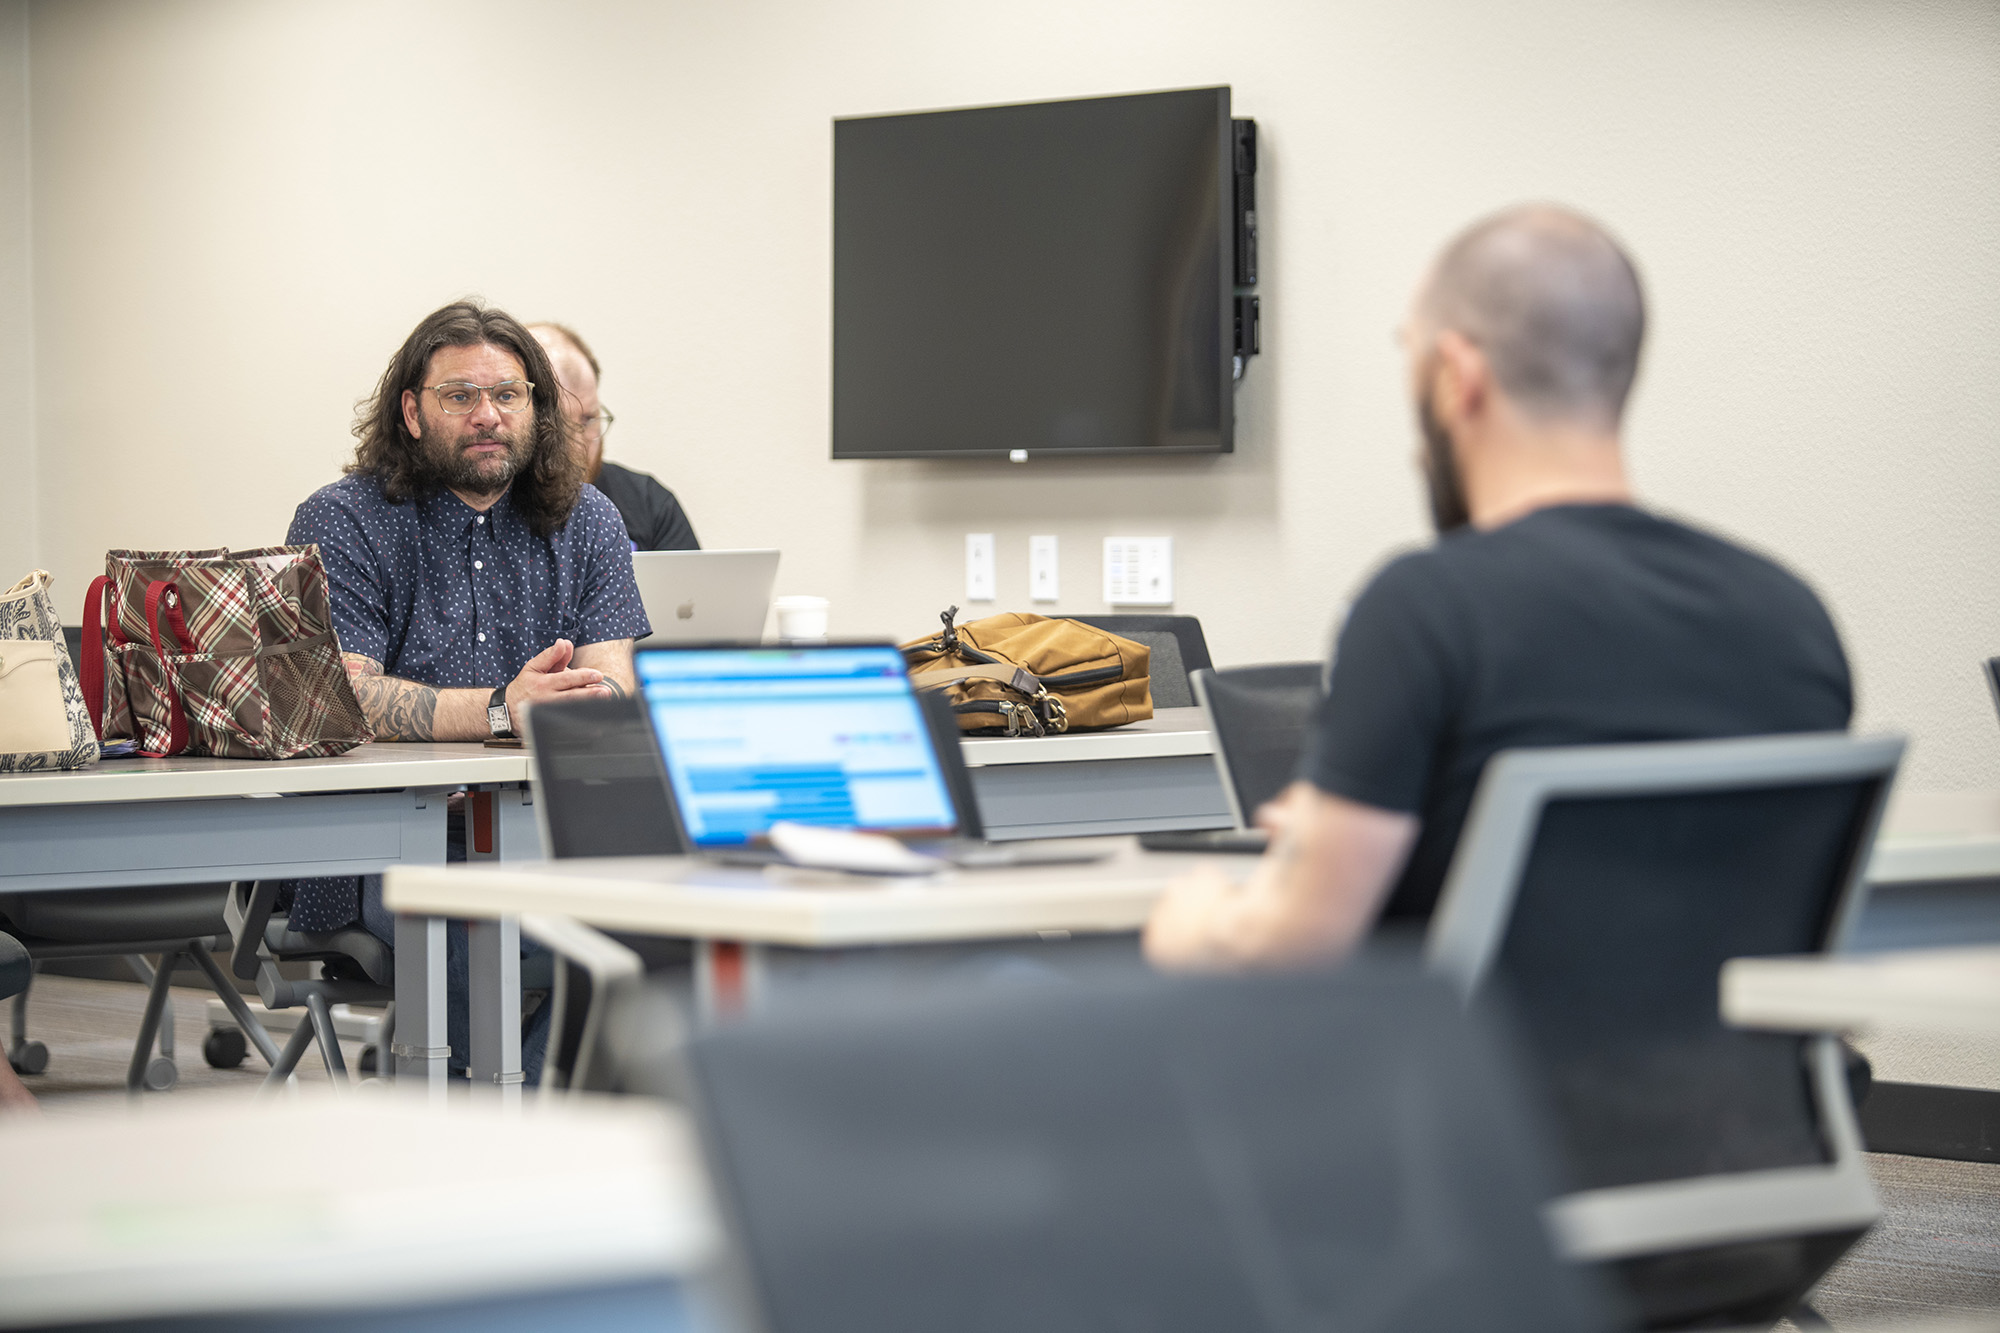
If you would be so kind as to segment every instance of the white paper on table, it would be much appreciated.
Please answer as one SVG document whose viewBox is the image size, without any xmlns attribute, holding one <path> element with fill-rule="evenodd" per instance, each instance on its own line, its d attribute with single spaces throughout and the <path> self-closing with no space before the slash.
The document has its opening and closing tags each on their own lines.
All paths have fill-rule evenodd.
<svg viewBox="0 0 2000 1333">
<path fill-rule="evenodd" d="M 924 855 L 887 836 L 785 821 L 773 824 L 767 833 L 773 846 L 790 863 L 801 866 L 873 874 L 929 874 L 948 868 L 946 861 Z"/>
</svg>

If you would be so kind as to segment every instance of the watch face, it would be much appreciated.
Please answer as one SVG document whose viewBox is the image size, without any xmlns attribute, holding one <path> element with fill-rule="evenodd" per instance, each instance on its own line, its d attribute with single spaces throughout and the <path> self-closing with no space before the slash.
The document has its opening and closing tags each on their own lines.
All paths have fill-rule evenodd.
<svg viewBox="0 0 2000 1333">
<path fill-rule="evenodd" d="M 505 704 L 489 706 L 488 713 L 490 729 L 496 733 L 504 733 L 511 730 L 509 715 Z"/>
</svg>

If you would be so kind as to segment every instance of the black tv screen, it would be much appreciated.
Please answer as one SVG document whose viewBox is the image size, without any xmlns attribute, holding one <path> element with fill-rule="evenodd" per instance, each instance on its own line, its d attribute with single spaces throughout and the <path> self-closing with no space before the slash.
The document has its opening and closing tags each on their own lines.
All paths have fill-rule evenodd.
<svg viewBox="0 0 2000 1333">
<path fill-rule="evenodd" d="M 1229 451 L 1232 447 L 1233 264 L 1229 88 L 1193 90 L 835 121 L 833 458 L 860 458 Z"/>
</svg>

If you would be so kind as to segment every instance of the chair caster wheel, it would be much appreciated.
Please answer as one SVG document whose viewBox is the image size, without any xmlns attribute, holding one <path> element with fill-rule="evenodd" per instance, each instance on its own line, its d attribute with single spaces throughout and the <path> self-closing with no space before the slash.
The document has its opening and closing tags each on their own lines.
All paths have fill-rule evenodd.
<svg viewBox="0 0 2000 1333">
<path fill-rule="evenodd" d="M 9 1062 L 16 1074 L 33 1075 L 46 1071 L 49 1059 L 48 1049 L 44 1043 L 33 1039 L 22 1043 L 9 1053 Z"/>
<path fill-rule="evenodd" d="M 378 1049 L 376 1045 L 371 1044 L 363 1047 L 358 1060 L 358 1068 L 360 1073 L 364 1075 L 373 1075 L 379 1072 L 379 1064 Z"/>
<path fill-rule="evenodd" d="M 211 1029 L 203 1041 L 203 1056 L 209 1066 L 219 1069 L 237 1068 L 246 1059 L 248 1052 L 248 1040 L 241 1031 L 233 1027 Z"/>
<path fill-rule="evenodd" d="M 178 1081 L 178 1071 L 174 1061 L 165 1057 L 156 1057 L 148 1063 L 142 1081 L 145 1088 L 150 1091 L 161 1092 L 171 1089 Z"/>
</svg>

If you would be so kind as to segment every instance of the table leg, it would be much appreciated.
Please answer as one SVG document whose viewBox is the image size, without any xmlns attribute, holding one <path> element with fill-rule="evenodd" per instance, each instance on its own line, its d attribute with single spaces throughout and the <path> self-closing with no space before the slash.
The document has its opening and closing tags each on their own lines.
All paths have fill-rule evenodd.
<svg viewBox="0 0 2000 1333">
<path fill-rule="evenodd" d="M 695 942 L 694 979 L 697 1015 L 705 1025 L 741 1016 L 751 1005 L 761 981 L 763 954 L 761 946 L 742 942 L 704 939 Z"/>
<path fill-rule="evenodd" d="M 521 1061 L 520 935 L 518 918 L 471 921 L 468 926 L 470 1063 L 474 1086 L 496 1086 L 506 1101 L 518 1103 L 524 1079 Z M 470 791 L 467 796 L 467 862 L 496 861 L 536 849 L 531 807 L 521 786 Z"/>
<path fill-rule="evenodd" d="M 395 926 L 395 989 L 396 1021 L 392 1051 L 398 1085 L 424 1089 L 433 1101 L 443 1100 L 449 1071 L 449 1042 L 447 1020 L 446 922 L 441 918 L 398 915 Z"/>
<path fill-rule="evenodd" d="M 497 1086 L 509 1101 L 518 1101 L 524 1078 L 521 1061 L 520 1008 L 520 935 L 518 917 L 468 922 L 470 1053 L 471 1076 L 475 1087 Z"/>
</svg>

